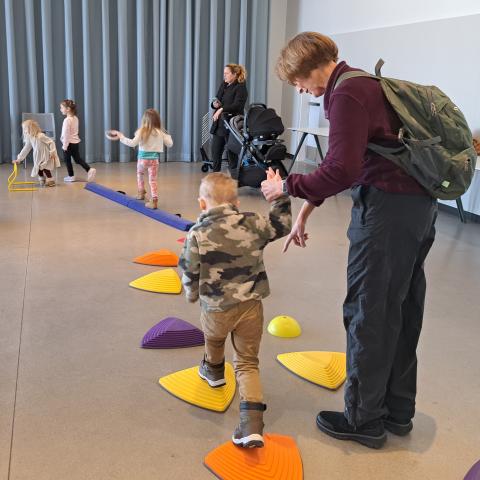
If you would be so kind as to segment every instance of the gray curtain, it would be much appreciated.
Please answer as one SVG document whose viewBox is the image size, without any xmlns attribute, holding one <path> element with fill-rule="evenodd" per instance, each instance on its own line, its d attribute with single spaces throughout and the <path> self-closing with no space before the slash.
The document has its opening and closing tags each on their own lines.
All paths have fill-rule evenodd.
<svg viewBox="0 0 480 480">
<path fill-rule="evenodd" d="M 133 150 L 105 139 L 104 131 L 114 127 L 131 136 L 138 126 L 144 110 L 150 106 L 159 110 L 163 123 L 174 139 L 174 146 L 168 153 L 168 160 L 192 161 L 197 159 L 201 138 L 201 117 L 208 111 L 210 102 L 222 80 L 223 65 L 230 62 L 244 64 L 248 72 L 249 103 L 266 101 L 269 0 L 2 0 L 0 11 L 0 162 L 11 161 L 21 148 L 21 112 L 54 112 L 58 137 L 63 119 L 59 111 L 59 102 L 66 98 L 72 98 L 78 103 L 83 155 L 87 162 L 106 161 L 128 161 L 134 158 Z"/>
</svg>

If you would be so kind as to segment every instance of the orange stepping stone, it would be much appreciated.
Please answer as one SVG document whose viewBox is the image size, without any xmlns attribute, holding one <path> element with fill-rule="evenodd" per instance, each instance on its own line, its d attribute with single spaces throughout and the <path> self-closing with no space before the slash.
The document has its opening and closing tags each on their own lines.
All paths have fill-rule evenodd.
<svg viewBox="0 0 480 480">
<path fill-rule="evenodd" d="M 141 264 L 157 266 L 170 267 L 175 267 L 178 265 L 179 259 L 177 255 L 171 251 L 166 249 L 159 249 L 161 250 L 149 252 L 143 255 L 136 257 L 133 262 Z"/>
<path fill-rule="evenodd" d="M 207 455 L 204 460 L 205 466 L 220 479 L 225 480 L 303 480 L 303 468 L 300 453 L 293 438 L 286 436 L 274 434 L 264 434 L 265 447 L 249 449 L 236 446 L 230 441 L 218 447 Z"/>
</svg>

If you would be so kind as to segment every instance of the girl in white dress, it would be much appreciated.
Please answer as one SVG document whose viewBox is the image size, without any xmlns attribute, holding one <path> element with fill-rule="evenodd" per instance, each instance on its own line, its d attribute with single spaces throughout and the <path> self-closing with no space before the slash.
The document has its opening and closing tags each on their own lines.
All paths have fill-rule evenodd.
<svg viewBox="0 0 480 480">
<path fill-rule="evenodd" d="M 13 163 L 22 163 L 33 148 L 33 167 L 31 173 L 32 177 L 38 176 L 41 186 L 55 186 L 55 181 L 52 175 L 54 169 L 60 167 L 60 163 L 54 140 L 45 135 L 41 130 L 37 122 L 31 120 L 27 120 L 22 123 L 24 146 Z"/>
</svg>

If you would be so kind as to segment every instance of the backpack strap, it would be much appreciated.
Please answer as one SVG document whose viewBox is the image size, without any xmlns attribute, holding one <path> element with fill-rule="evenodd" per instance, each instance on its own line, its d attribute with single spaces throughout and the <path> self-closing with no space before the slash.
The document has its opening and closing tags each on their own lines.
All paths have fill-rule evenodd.
<svg viewBox="0 0 480 480">
<path fill-rule="evenodd" d="M 340 76 L 337 80 L 334 86 L 333 90 L 335 90 L 342 82 L 351 78 L 360 77 L 367 77 L 372 78 L 378 80 L 381 78 L 363 71 L 350 71 L 340 75 Z"/>
<path fill-rule="evenodd" d="M 353 71 L 347 72 L 341 75 L 337 80 L 334 86 L 333 90 L 339 86 L 343 81 L 350 78 L 361 77 L 367 77 L 374 78 L 378 80 L 382 79 L 381 69 L 385 62 L 380 58 L 375 66 L 375 75 L 373 75 L 363 71 Z"/>
</svg>

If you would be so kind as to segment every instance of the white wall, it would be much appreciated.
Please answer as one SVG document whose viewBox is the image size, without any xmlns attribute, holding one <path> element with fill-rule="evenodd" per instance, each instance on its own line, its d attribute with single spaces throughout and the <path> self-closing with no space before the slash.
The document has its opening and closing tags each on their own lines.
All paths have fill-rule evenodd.
<svg viewBox="0 0 480 480">
<path fill-rule="evenodd" d="M 298 0 L 299 13 L 298 32 L 309 30 L 321 32 L 328 35 L 421 22 L 476 14 L 480 13 L 480 1 L 474 0 L 374 0 Z"/>
<path fill-rule="evenodd" d="M 345 59 L 350 65 L 371 71 L 380 56 L 386 61 L 382 74 L 421 83 L 437 85 L 448 94 L 464 113 L 473 131 L 480 134 L 480 64 L 477 60 L 480 35 L 480 2 L 476 0 L 459 0 L 455 2 L 440 0 L 405 0 L 401 2 L 381 0 L 289 0 L 286 9 L 286 35 L 284 43 L 298 32 L 312 30 L 328 34 L 338 43 L 341 60 Z M 284 86 L 282 92 L 282 118 L 286 126 L 319 126 L 309 124 L 308 98 L 301 100 L 292 87 Z M 472 191 L 466 206 L 469 211 L 480 215 L 480 201 L 471 202 L 480 196 Z M 288 144 L 290 152 L 294 149 L 297 139 L 293 138 Z M 322 113 L 320 124 L 326 124 Z M 472 189 L 479 188 L 477 181 Z M 277 0 L 271 0 L 274 6 Z"/>
</svg>

